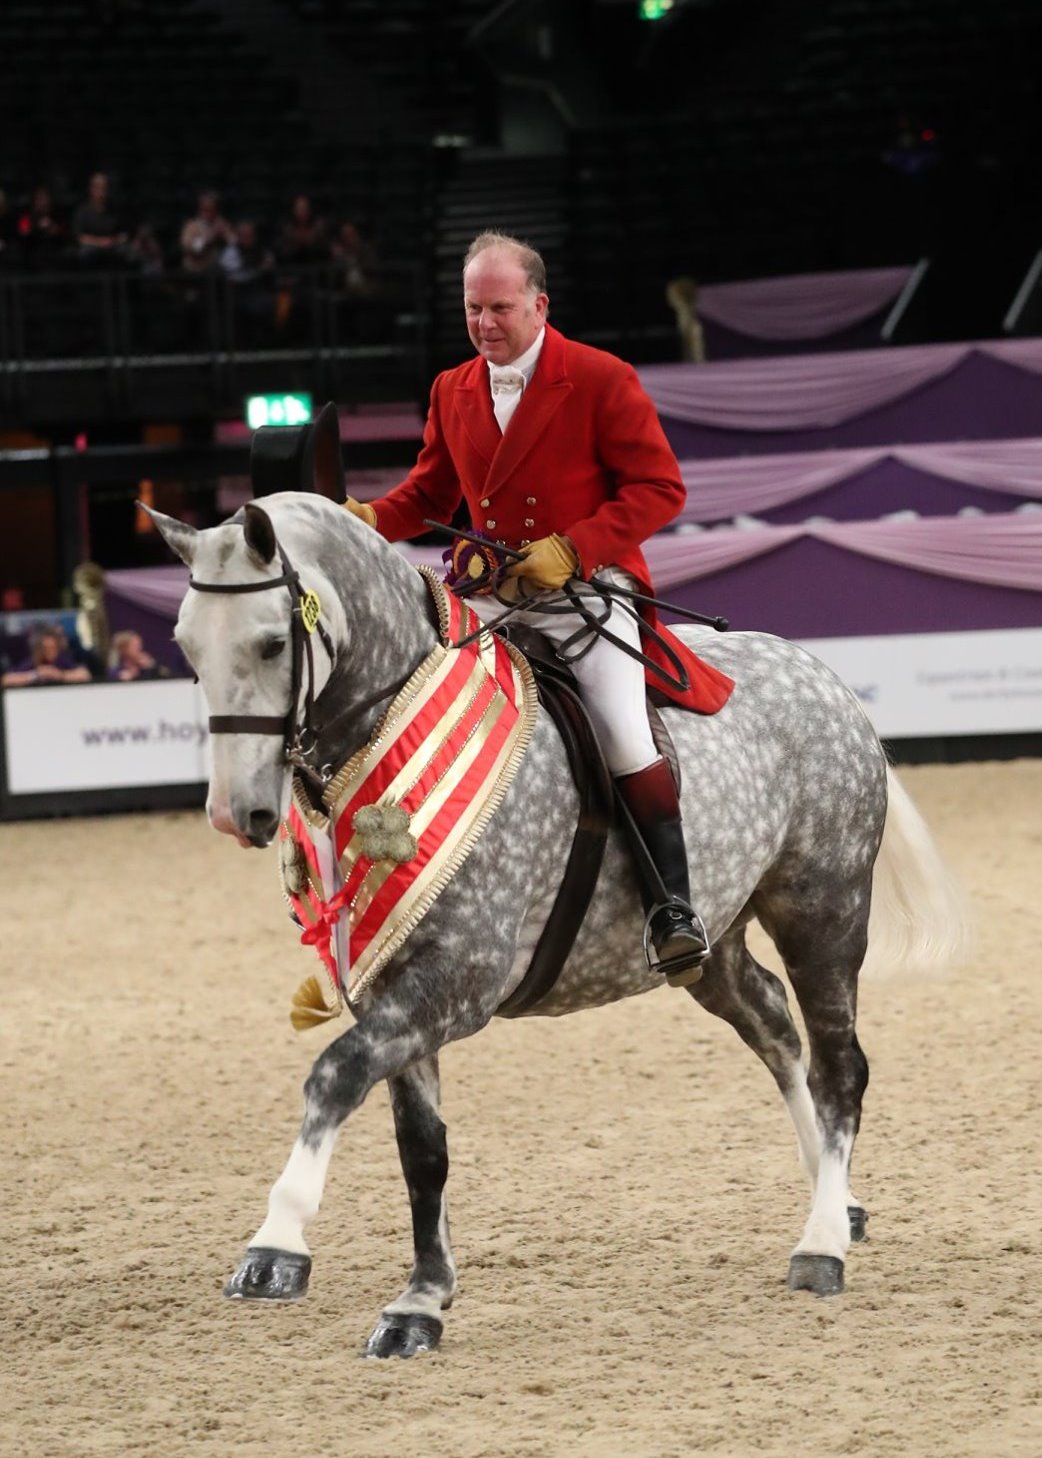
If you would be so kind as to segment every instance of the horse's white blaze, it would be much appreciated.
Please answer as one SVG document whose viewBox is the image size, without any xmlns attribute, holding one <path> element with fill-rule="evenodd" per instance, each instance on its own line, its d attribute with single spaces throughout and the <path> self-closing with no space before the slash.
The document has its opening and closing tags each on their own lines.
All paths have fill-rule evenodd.
<svg viewBox="0 0 1042 1458">
<path fill-rule="evenodd" d="M 849 1160 L 853 1141 L 850 1136 L 843 1136 L 821 1153 L 811 1212 L 800 1241 L 793 1254 L 811 1254 L 831 1256 L 844 1261 L 850 1242 L 850 1227 L 848 1211 Z"/>
<path fill-rule="evenodd" d="M 249 1243 L 251 1247 L 263 1247 L 303 1254 L 310 1253 L 303 1234 L 304 1228 L 315 1216 L 320 1206 L 329 1164 L 336 1141 L 337 1130 L 329 1130 L 323 1136 L 317 1148 L 308 1148 L 299 1138 L 295 1144 L 285 1167 L 270 1191 L 267 1218 Z"/>
</svg>

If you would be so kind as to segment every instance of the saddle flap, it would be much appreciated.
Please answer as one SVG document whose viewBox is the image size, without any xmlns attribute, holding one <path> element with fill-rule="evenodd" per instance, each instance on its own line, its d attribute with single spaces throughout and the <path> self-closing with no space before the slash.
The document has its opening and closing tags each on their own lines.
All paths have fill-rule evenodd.
<svg viewBox="0 0 1042 1458">
<path fill-rule="evenodd" d="M 578 686 L 571 668 L 557 657 L 552 643 L 548 637 L 537 629 L 517 622 L 497 627 L 497 632 L 510 639 L 525 655 L 532 667 L 537 683 L 564 684 L 578 695 Z M 659 754 L 669 766 L 673 780 L 679 796 L 682 780 L 678 754 L 670 732 L 659 711 L 659 705 L 673 705 L 672 699 L 653 688 L 649 688 L 646 697 L 647 716 L 654 744 Z M 591 724 L 589 732 L 592 737 L 594 733 Z"/>
</svg>

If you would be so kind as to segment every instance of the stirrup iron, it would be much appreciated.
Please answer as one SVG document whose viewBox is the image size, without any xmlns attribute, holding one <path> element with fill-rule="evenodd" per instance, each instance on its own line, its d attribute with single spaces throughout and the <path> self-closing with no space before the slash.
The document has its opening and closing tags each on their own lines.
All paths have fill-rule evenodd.
<svg viewBox="0 0 1042 1458">
<path fill-rule="evenodd" d="M 711 954 L 711 947 L 704 923 L 699 913 L 679 897 L 671 897 L 669 901 L 654 904 L 645 917 L 642 944 L 644 957 L 649 969 L 662 975 L 671 987 L 688 987 L 701 980 L 703 964 Z M 652 923 L 658 914 L 671 908 L 680 908 L 696 933 L 700 936 L 703 944 L 703 948 L 668 959 L 660 959 L 654 946 Z"/>
</svg>

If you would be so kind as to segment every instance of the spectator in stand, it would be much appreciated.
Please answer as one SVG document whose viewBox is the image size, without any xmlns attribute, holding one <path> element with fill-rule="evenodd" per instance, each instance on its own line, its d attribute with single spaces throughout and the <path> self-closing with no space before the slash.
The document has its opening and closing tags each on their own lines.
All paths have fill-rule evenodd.
<svg viewBox="0 0 1042 1458">
<path fill-rule="evenodd" d="M 230 223 L 221 216 L 219 193 L 209 188 L 199 193 L 197 200 L 197 214 L 183 225 L 180 238 L 183 270 L 193 273 L 203 273 L 216 268 L 224 248 L 232 241 L 234 234 Z"/>
<path fill-rule="evenodd" d="M 298 266 L 328 261 L 330 254 L 328 231 L 325 220 L 315 216 L 311 199 L 306 194 L 298 194 L 293 200 L 289 219 L 283 225 L 277 249 L 280 262 Z"/>
<path fill-rule="evenodd" d="M 379 258 L 373 245 L 364 239 L 357 226 L 349 221 L 342 224 L 333 245 L 333 289 L 340 331 L 344 337 L 356 344 L 372 343 L 389 336 L 391 329 L 391 314 L 381 299 L 383 283 Z"/>
<path fill-rule="evenodd" d="M 113 681 L 125 682 L 137 680 L 151 680 L 171 677 L 170 671 L 158 662 L 146 651 L 140 634 L 132 630 L 121 630 L 113 635 L 109 661 L 108 678 Z"/>
<path fill-rule="evenodd" d="M 77 664 L 70 651 L 64 632 L 58 624 L 41 627 L 31 640 L 31 656 L 3 675 L 3 688 L 89 682 L 91 673 L 85 665 Z"/>
<path fill-rule="evenodd" d="M 293 335 L 303 326 L 303 311 L 296 308 L 301 292 L 299 277 L 295 270 L 329 261 L 330 256 L 328 231 L 324 220 L 315 216 L 311 200 L 306 194 L 298 194 L 293 201 L 289 218 L 282 227 L 276 246 L 276 256 L 284 271 L 280 276 L 275 305 L 275 322 L 278 329 Z"/>
<path fill-rule="evenodd" d="M 232 300 L 236 322 L 239 327 L 242 343 L 250 348 L 270 340 L 274 318 L 274 259 L 272 253 L 259 241 L 255 224 L 249 220 L 242 220 L 236 227 L 234 236 L 220 256 L 220 268 L 232 287 Z"/>
<path fill-rule="evenodd" d="M 73 216 L 73 232 L 77 248 L 77 256 L 80 262 L 89 266 L 109 267 L 121 260 L 127 236 L 111 203 L 109 178 L 105 173 L 95 172 L 89 180 L 87 198 L 79 206 Z"/>
<path fill-rule="evenodd" d="M 272 274 L 274 267 L 273 254 L 259 242 L 255 223 L 243 219 L 235 228 L 232 236 L 220 256 L 220 267 L 232 283 L 238 286 L 251 285 Z"/>
<path fill-rule="evenodd" d="M 152 225 L 145 221 L 138 228 L 128 246 L 127 253 L 128 260 L 144 277 L 160 277 L 165 271 L 165 261 L 163 251 Z"/>
<path fill-rule="evenodd" d="M 378 256 L 372 244 L 364 240 L 357 226 L 351 222 L 343 222 L 332 247 L 338 297 L 349 300 L 373 299 L 380 293 L 380 266 Z"/>
<path fill-rule="evenodd" d="M 49 187 L 41 185 L 34 189 L 28 206 L 19 216 L 17 226 L 24 264 L 27 268 L 40 271 L 59 267 L 69 242 L 67 229 L 55 213 Z"/>
</svg>

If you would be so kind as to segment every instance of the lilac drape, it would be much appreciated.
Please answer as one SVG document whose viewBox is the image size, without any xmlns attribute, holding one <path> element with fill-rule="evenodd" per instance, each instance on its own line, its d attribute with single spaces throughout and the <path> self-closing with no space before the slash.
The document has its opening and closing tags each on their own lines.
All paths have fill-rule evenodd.
<svg viewBox="0 0 1042 1458">
<path fill-rule="evenodd" d="M 126 603 L 171 621 L 175 619 L 188 585 L 188 569 L 180 564 L 140 569 L 127 569 L 111 570 L 106 573 L 106 590 L 110 599 L 117 604 Z"/>
<path fill-rule="evenodd" d="M 698 312 L 703 318 L 755 339 L 777 341 L 821 339 L 841 332 L 877 313 L 893 301 L 912 275 L 911 267 L 811 274 L 705 286 L 699 289 Z"/>
<path fill-rule="evenodd" d="M 974 356 L 992 359 L 1032 375 L 1042 374 L 1042 339 L 953 344 L 730 361 L 702 365 L 678 364 L 647 366 L 638 371 L 641 380 L 663 418 L 719 429 L 759 432 L 810 430 L 836 426 L 908 396 L 941 378 Z"/>
<path fill-rule="evenodd" d="M 1042 593 L 1042 518 L 1035 516 L 1003 515 L 967 518 L 925 518 L 909 521 L 872 521 L 783 526 L 764 525 L 752 530 L 722 527 L 700 535 L 675 534 L 656 537 L 644 547 L 657 589 L 665 593 L 675 585 L 714 574 L 802 538 L 813 538 L 848 551 L 919 571 L 974 582 Z M 1042 623 L 1042 598 L 1038 617 Z"/>
<path fill-rule="evenodd" d="M 801 539 L 812 538 L 839 549 L 925 573 L 994 586 L 1042 592 L 1042 516 L 1003 515 L 968 518 L 925 518 L 912 521 L 873 521 L 784 526 L 765 525 L 752 530 L 718 528 L 701 534 L 663 533 L 645 543 L 645 552 L 657 591 L 666 593 L 682 584 L 718 573 Z M 177 566 L 113 571 L 106 577 L 109 597 L 117 612 L 123 602 L 159 617 L 173 621 L 187 586 L 187 568 Z M 441 548 L 414 548 L 402 545 L 400 549 L 409 561 L 441 567 Z M 1038 616 L 1042 623 L 1042 596 Z"/>
<path fill-rule="evenodd" d="M 177 564 L 150 568 L 109 570 L 106 574 L 106 590 L 110 619 L 119 626 L 124 626 L 121 615 L 125 606 L 136 609 L 169 623 L 175 620 L 188 586 L 189 571 L 186 566 Z M 399 549 L 413 562 L 427 564 L 441 570 L 443 548 L 414 548 L 402 545 Z"/>
<path fill-rule="evenodd" d="M 681 461 L 681 472 L 690 496 L 680 519 L 685 522 L 711 522 L 745 514 L 755 515 L 828 489 L 885 461 L 895 461 L 929 475 L 999 494 L 1042 500 L 1042 437 L 1022 440 L 949 443 L 743 457 Z"/>
</svg>

